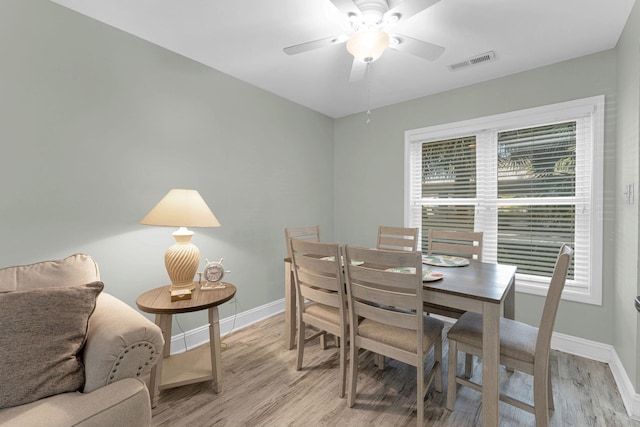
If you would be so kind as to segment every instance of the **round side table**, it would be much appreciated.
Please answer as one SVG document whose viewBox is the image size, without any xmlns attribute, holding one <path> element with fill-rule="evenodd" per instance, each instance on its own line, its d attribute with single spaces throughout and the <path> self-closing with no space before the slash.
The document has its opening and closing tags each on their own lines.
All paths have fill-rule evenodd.
<svg viewBox="0 0 640 427">
<path fill-rule="evenodd" d="M 212 381 L 214 392 L 219 393 L 221 389 L 221 353 L 218 306 L 232 299 L 236 293 L 236 286 L 227 282 L 219 282 L 225 288 L 202 290 L 196 282 L 191 299 L 172 302 L 168 285 L 150 290 L 139 296 L 136 300 L 136 304 L 140 310 L 149 313 L 155 314 L 155 323 L 161 328 L 165 342 L 163 350 L 163 356 L 152 369 L 150 381 L 150 394 L 152 406 L 155 407 L 160 390 L 171 388 L 204 381 Z M 172 318 L 174 314 L 198 311 L 208 309 L 209 325 L 210 351 L 206 351 L 205 345 L 198 347 L 180 354 L 170 355 Z"/>
</svg>

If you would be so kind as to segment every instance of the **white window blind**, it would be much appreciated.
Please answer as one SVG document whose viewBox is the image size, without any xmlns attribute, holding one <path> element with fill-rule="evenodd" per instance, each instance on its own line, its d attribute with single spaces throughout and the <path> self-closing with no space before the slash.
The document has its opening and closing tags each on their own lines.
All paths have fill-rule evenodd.
<svg viewBox="0 0 640 427">
<path fill-rule="evenodd" d="M 476 199 L 476 161 L 475 136 L 454 139 L 437 141 L 427 144 L 422 144 L 421 160 L 422 172 L 422 189 L 420 197 L 424 199 L 435 199 L 440 200 L 441 204 L 434 204 L 422 205 L 421 214 L 421 223 L 423 228 L 449 229 L 454 228 L 474 231 L 474 215 Z M 426 253 L 427 233 L 423 233 L 422 246 Z"/>
<path fill-rule="evenodd" d="M 483 231 L 483 261 L 518 265 L 517 290 L 545 295 L 560 245 L 567 243 L 574 247 L 575 253 L 563 298 L 601 305 L 602 213 L 602 154 L 604 96 L 575 101 L 447 125 L 421 129 L 406 132 L 406 158 L 405 225 L 422 229 L 422 250 L 427 251 L 427 229 L 453 229 Z"/>
</svg>

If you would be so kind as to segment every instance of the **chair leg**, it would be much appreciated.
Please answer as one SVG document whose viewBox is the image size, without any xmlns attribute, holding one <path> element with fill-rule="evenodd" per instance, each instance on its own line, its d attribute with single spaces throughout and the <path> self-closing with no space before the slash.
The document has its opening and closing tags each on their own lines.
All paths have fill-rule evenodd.
<svg viewBox="0 0 640 427">
<path fill-rule="evenodd" d="M 381 354 L 377 354 L 377 352 L 374 356 L 374 360 L 376 365 L 380 371 L 383 371 L 384 370 L 385 362 L 385 356 Z"/>
<path fill-rule="evenodd" d="M 347 353 L 346 338 L 344 335 L 340 340 L 337 336 L 336 338 L 342 345 L 338 348 L 340 360 L 340 382 L 339 397 L 343 399 L 345 395 L 346 381 L 346 359 Z"/>
<path fill-rule="evenodd" d="M 349 371 L 350 373 L 348 381 L 348 397 L 347 401 L 348 407 L 354 407 L 357 384 L 358 356 L 358 349 L 353 339 L 353 334 L 351 337 L 352 339 L 349 348 L 349 363 L 350 367 Z"/>
<path fill-rule="evenodd" d="M 320 336 L 320 346 L 322 350 L 326 350 L 327 348 L 327 343 L 326 336 L 327 336 L 326 332 L 322 332 Z"/>
<path fill-rule="evenodd" d="M 418 357 L 418 363 L 416 364 L 417 374 L 417 414 L 417 426 L 423 426 L 424 422 L 424 408 L 425 390 L 424 367 L 424 360 L 420 354 Z"/>
<path fill-rule="evenodd" d="M 465 357 L 465 373 L 464 375 L 466 379 L 470 379 L 472 377 L 473 373 L 473 355 L 466 352 Z"/>
<path fill-rule="evenodd" d="M 296 369 L 298 371 L 300 371 L 302 366 L 303 356 L 305 344 L 305 323 L 300 319 L 298 320 L 297 341 Z"/>
<path fill-rule="evenodd" d="M 549 367 L 548 372 L 549 372 L 548 383 L 548 406 L 549 410 L 553 410 L 555 409 L 554 404 L 552 388 L 551 374 L 551 370 Z"/>
<path fill-rule="evenodd" d="M 547 373 L 540 372 L 538 373 L 544 375 L 534 375 L 534 412 L 536 423 L 536 427 L 548 427 L 549 423 L 549 415 L 548 396 L 547 394 L 549 389 L 548 382 L 549 377 Z"/>
<path fill-rule="evenodd" d="M 434 354 L 435 376 L 435 390 L 438 392 L 442 392 L 443 378 L 442 361 L 443 363 L 442 356 L 442 336 L 440 335 L 434 344 Z"/>
<path fill-rule="evenodd" d="M 457 391 L 456 389 L 457 385 L 456 383 L 457 367 L 457 341 L 449 339 L 448 358 L 448 368 L 447 383 L 448 387 L 447 396 L 447 409 L 451 411 L 454 409 Z"/>
</svg>

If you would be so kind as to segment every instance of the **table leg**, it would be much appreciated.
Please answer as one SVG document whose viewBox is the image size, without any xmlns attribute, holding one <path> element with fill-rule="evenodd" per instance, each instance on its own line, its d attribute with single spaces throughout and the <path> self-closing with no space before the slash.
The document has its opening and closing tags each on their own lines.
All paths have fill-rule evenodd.
<svg viewBox="0 0 640 427">
<path fill-rule="evenodd" d="M 155 322 L 160 328 L 165 342 L 162 355 L 152 369 L 150 376 L 150 385 L 149 390 L 152 409 L 157 405 L 159 394 L 159 388 L 161 384 L 163 359 L 170 356 L 171 338 L 171 328 L 172 316 L 169 314 L 156 314 L 155 318 Z"/>
<path fill-rule="evenodd" d="M 221 359 L 221 346 L 219 324 L 219 314 L 217 306 L 209 309 L 209 327 L 212 375 L 213 377 L 213 388 L 215 393 L 219 393 L 221 389 L 222 368 Z"/>
<path fill-rule="evenodd" d="M 483 329 L 482 398 L 482 418 L 484 427 L 498 426 L 499 414 L 498 401 L 499 403 L 499 377 L 500 341 L 499 337 L 500 327 L 500 305 L 487 302 L 483 302 Z"/>
<path fill-rule="evenodd" d="M 289 350 L 293 349 L 295 345 L 296 325 L 296 299 L 293 275 L 292 264 L 290 261 L 285 261 L 285 348 Z"/>
<path fill-rule="evenodd" d="M 515 320 L 515 276 L 512 280 L 510 287 L 506 295 L 504 303 L 504 317 L 510 319 Z M 506 367 L 506 371 L 512 373 L 514 372 L 514 369 L 510 367 Z"/>
<path fill-rule="evenodd" d="M 512 280 L 510 288 L 505 297 L 504 306 L 504 317 L 510 319 L 515 320 L 515 291 L 516 287 L 515 282 L 515 276 Z"/>
</svg>

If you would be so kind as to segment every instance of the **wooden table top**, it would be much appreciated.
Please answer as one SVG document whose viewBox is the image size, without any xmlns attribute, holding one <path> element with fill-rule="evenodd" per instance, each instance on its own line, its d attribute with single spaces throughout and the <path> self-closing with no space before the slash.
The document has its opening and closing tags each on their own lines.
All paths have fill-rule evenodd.
<svg viewBox="0 0 640 427">
<path fill-rule="evenodd" d="M 444 274 L 443 280 L 424 282 L 425 290 L 434 291 L 469 297 L 479 300 L 500 303 L 504 298 L 509 287 L 513 285 L 517 268 L 516 266 L 510 265 L 487 263 L 472 260 L 468 266 L 456 267 L 443 267 L 423 264 L 423 270 L 430 270 Z"/>
<path fill-rule="evenodd" d="M 199 284 L 195 284 L 196 288 L 192 292 L 192 298 L 187 300 L 171 301 L 169 289 L 170 285 L 157 288 L 148 291 L 139 296 L 136 301 L 138 308 L 144 312 L 156 314 L 173 314 L 200 311 L 201 310 L 211 308 L 226 302 L 233 298 L 236 293 L 236 286 L 227 282 L 219 282 L 226 288 L 220 289 L 201 290 Z"/>
</svg>

